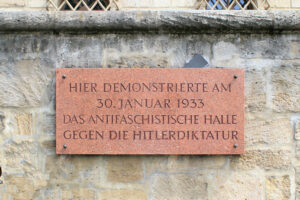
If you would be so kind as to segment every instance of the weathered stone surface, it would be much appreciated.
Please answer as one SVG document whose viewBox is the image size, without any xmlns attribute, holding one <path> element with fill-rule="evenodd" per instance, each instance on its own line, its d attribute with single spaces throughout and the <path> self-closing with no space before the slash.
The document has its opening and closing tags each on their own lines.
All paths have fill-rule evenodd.
<svg viewBox="0 0 300 200">
<path fill-rule="evenodd" d="M 55 118 L 55 114 L 54 114 L 50 112 L 44 111 L 44 112 L 37 114 L 36 119 L 37 117 L 36 122 L 37 122 L 36 124 L 37 134 L 41 136 L 42 137 L 49 137 L 55 138 L 55 129 L 56 125 Z"/>
<path fill-rule="evenodd" d="M 100 200 L 147 200 L 147 194 L 142 190 L 124 189 L 116 189 L 114 190 L 110 190 L 104 191 L 100 193 Z"/>
<path fill-rule="evenodd" d="M 118 2 L 118 6 L 119 4 L 121 10 L 136 9 L 177 9 L 184 8 L 197 9 L 199 5 L 199 2 L 196 0 L 166 0 L 162 1 L 158 0 L 142 0 L 144 1 L 136 0 L 119 0 Z"/>
<path fill-rule="evenodd" d="M 246 102 L 245 103 L 246 111 L 254 112 L 257 111 L 261 111 L 265 109 L 266 107 L 267 96 L 266 93 L 266 82 L 267 84 L 265 77 L 267 72 L 263 69 L 259 69 L 251 68 L 252 69 L 247 69 L 245 75 L 245 98 Z"/>
<path fill-rule="evenodd" d="M 226 163 L 227 159 L 226 156 L 212 156 L 214 157 L 208 156 L 158 156 L 160 157 L 154 156 L 148 156 L 144 158 L 145 174 L 146 176 L 150 176 L 151 174 L 156 172 L 171 173 L 175 173 L 188 172 L 192 170 L 215 169 L 219 169 L 223 167 Z"/>
<path fill-rule="evenodd" d="M 123 52 L 118 51 L 115 49 L 105 49 L 103 53 L 103 59 L 102 66 L 112 68 L 134 68 L 138 67 L 145 68 L 166 67 L 170 66 L 170 60 L 168 56 L 168 55 L 161 53 L 151 52 L 131 52 L 133 53 Z"/>
<path fill-rule="evenodd" d="M 256 200 L 261 199 L 264 194 L 264 187 L 263 176 L 260 171 L 256 171 L 251 173 L 235 172 L 230 171 L 226 172 L 227 171 L 221 171 L 213 178 L 212 182 L 208 185 L 209 193 L 209 200 L 223 200 L 227 199 L 242 200 Z"/>
<path fill-rule="evenodd" d="M 289 175 L 285 175 L 283 176 L 273 176 L 267 177 L 266 185 L 267 197 L 266 199 L 269 200 L 279 200 L 277 199 L 284 200 L 289 200 L 291 196 L 290 183 L 290 179 Z"/>
<path fill-rule="evenodd" d="M 274 115 L 270 116 L 263 113 L 254 115 L 250 114 L 246 115 L 245 134 L 245 141 L 248 147 L 249 146 L 261 144 L 268 145 L 291 145 L 293 137 L 292 125 L 290 121 L 289 117 L 275 116 Z"/>
<path fill-rule="evenodd" d="M 45 8 L 47 5 L 47 0 L 27 0 L 27 6 L 33 8 Z"/>
<path fill-rule="evenodd" d="M 7 186 L 6 196 L 11 198 L 18 199 L 33 199 L 34 195 L 35 187 L 33 181 L 25 177 L 12 176 L 8 176 L 5 180 L 6 188 Z"/>
<path fill-rule="evenodd" d="M 23 34 L 19 35 L 11 34 L 3 34 L 0 38 L 0 64 L 2 69 L 11 68 L 12 66 L 16 66 L 16 63 L 24 61 L 41 63 L 41 68 L 44 68 L 46 74 L 49 66 L 53 66 L 56 59 L 60 58 L 56 56 L 61 52 L 55 48 L 56 42 L 55 38 L 50 35 L 39 35 L 39 37 L 35 37 L 34 35 L 30 34 Z M 20 69 L 16 68 L 14 69 L 10 69 L 12 74 L 6 74 L 12 76 L 14 71 L 18 71 Z"/>
<path fill-rule="evenodd" d="M 285 65 L 278 67 L 272 68 L 272 77 L 271 77 L 273 92 L 272 98 L 273 108 L 276 111 L 281 112 L 288 111 L 295 112 L 299 112 L 300 110 L 300 92 L 299 88 L 300 82 L 300 65 Z"/>
<path fill-rule="evenodd" d="M 77 188 L 72 190 L 72 199 L 81 200 L 92 200 L 96 199 L 96 191 L 92 189 L 82 188 Z"/>
<path fill-rule="evenodd" d="M 5 117 L 3 112 L 0 111 L 0 132 L 4 130 L 5 126 L 4 121 Z"/>
<path fill-rule="evenodd" d="M 0 7 L 16 7 L 25 6 L 25 0 L 10 0 L 8 1 L 4 0 L 0 0 Z"/>
<path fill-rule="evenodd" d="M 19 134 L 22 135 L 31 135 L 32 133 L 32 114 L 26 113 L 21 113 L 23 114 L 18 114 L 16 117 L 19 130 Z"/>
<path fill-rule="evenodd" d="M 105 47 L 109 46 L 118 49 L 122 47 L 120 45 L 121 41 L 121 37 L 113 34 L 109 34 L 103 38 L 101 34 L 100 38 L 97 34 L 96 36 L 87 35 L 83 37 L 76 35 L 65 35 L 60 37 L 56 37 L 53 42 L 60 45 L 63 45 L 63 48 L 59 48 L 54 52 L 55 60 L 58 64 L 59 67 L 63 67 L 70 68 L 70 67 L 77 68 L 95 68 L 102 67 L 101 64 L 103 56 L 102 57 L 103 52 L 102 52 Z M 56 48 L 51 46 L 52 40 L 50 40 L 48 45 L 50 49 Z"/>
<path fill-rule="evenodd" d="M 36 199 L 51 200 L 56 199 L 60 199 L 64 200 L 65 199 L 69 199 L 67 198 L 63 198 L 62 195 L 62 191 L 60 187 L 56 187 L 50 186 L 48 184 L 48 186 L 39 190 L 36 195 Z M 69 200 L 72 196 L 70 194 Z"/>
<path fill-rule="evenodd" d="M 294 125 L 295 130 L 294 128 L 295 133 L 293 134 L 295 134 L 294 137 L 296 141 L 296 145 L 295 150 L 296 156 L 299 160 L 300 156 L 300 121 L 298 118 Z"/>
<path fill-rule="evenodd" d="M 296 122 L 295 127 L 295 138 L 296 140 L 300 140 L 300 119 Z"/>
<path fill-rule="evenodd" d="M 292 0 L 292 7 L 295 8 L 300 8 L 300 2 L 297 0 Z"/>
<path fill-rule="evenodd" d="M 295 176 L 295 187 L 296 191 L 295 192 L 296 200 L 298 200 L 300 197 L 300 167 L 299 165 L 295 167 L 295 173 L 296 171 Z"/>
<path fill-rule="evenodd" d="M 295 150 L 296 158 L 300 159 L 300 142 L 298 141 L 297 140 Z"/>
<path fill-rule="evenodd" d="M 4 145 L 4 155 L 6 159 L 2 161 L 7 169 L 9 169 L 10 173 L 28 173 L 34 175 L 38 175 L 38 171 L 42 169 L 41 156 L 38 151 L 38 144 L 31 139 L 27 140 L 15 139 L 16 140 L 11 140 Z"/>
<path fill-rule="evenodd" d="M 120 157 L 111 157 L 107 158 L 107 163 L 106 167 L 107 171 L 107 180 L 113 182 L 133 182 L 140 181 L 143 177 L 142 160 L 140 157 L 128 156 L 124 156 Z"/>
<path fill-rule="evenodd" d="M 232 157 L 231 163 L 231 167 L 238 169 L 246 169 L 244 170 L 252 169 L 257 167 L 268 170 L 275 169 L 288 169 L 291 165 L 291 152 L 287 150 L 274 150 L 268 149 L 270 150 L 248 150 L 244 155 Z"/>
<path fill-rule="evenodd" d="M 119 30 L 128 31 L 161 31 L 165 30 L 172 31 L 188 31 L 186 30 L 205 32 L 209 30 L 220 30 L 224 31 L 233 30 L 238 30 L 239 32 L 279 30 L 283 29 L 288 30 L 299 30 L 300 26 L 299 21 L 300 15 L 298 11 L 256 11 L 250 12 L 236 11 L 233 16 L 231 11 L 198 11 L 152 11 L 124 12 L 120 11 L 116 12 L 86 12 L 79 15 L 75 12 L 5 12 L 0 12 L 0 26 L 2 31 L 7 30 L 80 30 L 88 31 L 89 30 L 96 31 L 121 31 Z"/>
<path fill-rule="evenodd" d="M 288 36 L 284 35 L 277 34 L 272 37 L 265 37 L 265 35 L 255 34 L 254 39 L 252 34 L 237 39 L 234 34 L 232 35 L 225 35 L 223 41 L 229 42 L 233 44 L 238 47 L 239 51 L 232 54 L 241 59 L 240 62 L 232 60 L 231 63 L 237 63 L 241 66 L 249 69 L 249 71 L 255 69 L 260 70 L 265 73 L 269 70 L 267 66 L 274 67 L 284 64 L 288 63 L 287 59 L 295 59 L 299 58 L 300 54 L 298 46 L 300 41 L 293 35 Z M 266 79 L 266 75 L 264 78 Z"/>
<path fill-rule="evenodd" d="M 46 157 L 45 166 L 45 172 L 49 175 L 49 179 L 51 183 L 64 182 L 70 182 L 85 183 L 90 184 L 92 183 L 96 185 L 100 183 L 104 176 L 102 172 L 104 165 L 104 161 L 102 157 L 68 157 L 62 156 L 50 155 Z M 61 177 L 64 177 L 62 181 Z"/>
<path fill-rule="evenodd" d="M 291 0 L 271 0 L 270 3 L 271 7 L 276 8 L 290 8 L 291 6 Z"/>
<path fill-rule="evenodd" d="M 1 66 L 0 71 L 0 106 L 17 107 L 34 107 L 49 103 L 51 82 L 53 81 L 54 69 L 39 60 L 21 60 L 16 63 L 15 67 L 5 66 Z"/>
<path fill-rule="evenodd" d="M 162 199 L 167 200 L 182 200 L 199 199 L 203 200 L 207 199 L 207 182 L 204 176 L 200 174 L 180 174 L 172 175 L 160 174 L 156 174 L 152 176 L 151 195 L 153 200 L 158 200 Z"/>
<path fill-rule="evenodd" d="M 74 183 L 69 185 L 65 184 L 61 185 L 57 184 L 55 186 L 51 185 L 46 186 L 41 189 L 37 190 L 34 196 L 34 199 L 53 200 L 53 199 L 66 200 L 74 199 L 79 200 L 94 200 L 98 199 L 98 196 L 96 190 L 82 185 L 78 185 L 77 183 Z"/>
<path fill-rule="evenodd" d="M 0 163 L 4 174 L 0 179 L 4 181 L 0 186 L 0 200 L 25 199 L 99 199 L 165 199 L 180 200 L 185 198 L 206 200 L 235 200 L 300 199 L 300 163 L 299 108 L 299 71 L 300 45 L 299 30 L 299 11 L 278 11 L 225 12 L 188 11 L 176 12 L 113 12 L 94 12 L 90 13 L 52 12 L 0 12 L 0 31 L 8 31 L 0 34 Z M 202 54 L 212 67 L 246 68 L 245 94 L 247 115 L 246 124 L 246 154 L 238 157 L 232 156 L 134 156 L 129 157 L 114 156 L 55 156 L 55 88 L 54 67 L 122 67 L 140 65 L 147 67 L 156 67 L 162 63 L 166 67 L 181 67 L 196 54 Z M 21 113 L 32 114 L 32 134 L 20 135 L 17 117 Z M 292 123 L 297 124 L 290 134 L 295 133 L 294 142 L 286 133 L 293 127 Z M 272 31 L 266 34 L 262 31 Z"/>
<path fill-rule="evenodd" d="M 290 54 L 289 58 L 295 59 L 296 58 L 300 58 L 300 41 L 293 41 L 290 43 L 290 47 L 289 56 Z"/>
<path fill-rule="evenodd" d="M 238 66 L 241 61 L 240 62 L 239 55 L 239 50 L 238 46 L 231 42 L 220 41 L 213 46 L 213 59 L 214 57 L 212 64 L 214 66 L 218 66 L 227 67 Z"/>
<path fill-rule="evenodd" d="M 141 1 L 137 0 L 120 0 L 120 4 L 121 8 L 137 8 L 135 9 L 142 8 L 149 8 L 151 4 L 152 7 L 170 7 L 172 4 L 172 0 L 156 1 L 158 0 L 145 0 Z"/>
</svg>

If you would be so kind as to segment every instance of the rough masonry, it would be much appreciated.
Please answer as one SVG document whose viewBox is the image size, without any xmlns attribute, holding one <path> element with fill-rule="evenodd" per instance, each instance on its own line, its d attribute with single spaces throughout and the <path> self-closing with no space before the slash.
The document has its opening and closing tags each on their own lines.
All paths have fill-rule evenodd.
<svg viewBox="0 0 300 200">
<path fill-rule="evenodd" d="M 75 17 L 73 13 L 54 13 L 0 12 L 0 163 L 2 167 L 4 183 L 0 185 L 0 200 L 21 199 L 54 199 L 165 200 L 184 199 L 219 200 L 229 199 L 240 200 L 289 200 L 300 199 L 300 33 L 300 12 L 286 11 L 255 11 L 247 13 L 213 12 L 207 13 L 196 11 L 141 12 L 82 13 Z M 55 69 L 64 67 L 77 68 L 85 67 L 98 68 L 106 67 L 110 68 L 137 67 L 154 68 L 158 67 L 173 68 L 183 67 L 195 54 L 200 54 L 209 62 L 210 67 L 227 68 L 242 68 L 246 69 L 245 92 L 245 115 L 246 121 L 245 128 L 246 154 L 239 156 L 77 156 L 64 156 L 55 154 Z"/>
</svg>

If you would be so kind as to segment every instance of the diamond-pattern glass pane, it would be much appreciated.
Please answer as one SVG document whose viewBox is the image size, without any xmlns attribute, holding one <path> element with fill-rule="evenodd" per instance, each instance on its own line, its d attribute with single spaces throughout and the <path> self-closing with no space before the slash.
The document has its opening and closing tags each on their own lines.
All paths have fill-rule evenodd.
<svg viewBox="0 0 300 200">
<path fill-rule="evenodd" d="M 201 0 L 200 4 L 199 9 L 214 10 L 266 10 L 270 8 L 269 0 Z"/>
<path fill-rule="evenodd" d="M 48 0 L 48 8 L 49 10 L 62 11 L 97 11 L 95 10 L 102 11 L 117 10 L 120 8 L 115 0 Z"/>
</svg>

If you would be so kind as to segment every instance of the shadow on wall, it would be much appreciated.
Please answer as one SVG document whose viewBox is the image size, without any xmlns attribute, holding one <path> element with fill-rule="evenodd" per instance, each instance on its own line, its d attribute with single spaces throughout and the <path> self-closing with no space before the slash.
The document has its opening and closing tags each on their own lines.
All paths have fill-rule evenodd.
<svg viewBox="0 0 300 200">
<path fill-rule="evenodd" d="M 0 165 L 0 178 L 2 175 L 2 167 Z M 4 181 L 0 180 L 0 184 L 3 184 L 3 182 Z"/>
</svg>

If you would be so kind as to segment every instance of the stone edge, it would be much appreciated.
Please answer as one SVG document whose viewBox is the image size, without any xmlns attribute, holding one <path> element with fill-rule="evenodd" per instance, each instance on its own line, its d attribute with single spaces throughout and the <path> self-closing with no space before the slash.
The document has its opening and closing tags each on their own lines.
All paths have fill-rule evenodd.
<svg viewBox="0 0 300 200">
<path fill-rule="evenodd" d="M 190 10 L 188 11 L 114 11 L 104 12 L 100 11 L 88 12 L 64 12 L 60 11 L 56 12 L 46 11 L 0 11 L 0 31 L 82 31 L 113 32 L 150 31 L 163 32 L 180 31 L 188 33 L 193 32 L 204 32 L 229 31 L 247 32 L 276 31 L 300 31 L 300 12 L 298 11 L 232 11 L 216 11 Z"/>
</svg>

